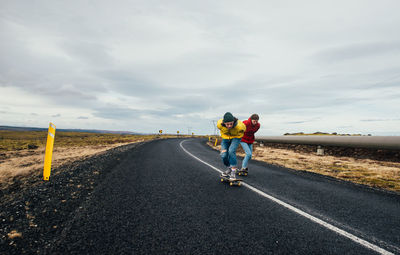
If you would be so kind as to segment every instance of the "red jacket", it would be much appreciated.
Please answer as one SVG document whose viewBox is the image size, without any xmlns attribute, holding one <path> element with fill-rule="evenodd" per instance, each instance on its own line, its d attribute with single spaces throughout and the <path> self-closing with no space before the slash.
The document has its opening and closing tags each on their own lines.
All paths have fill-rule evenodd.
<svg viewBox="0 0 400 255">
<path fill-rule="evenodd" d="M 260 123 L 255 124 L 257 125 L 252 125 L 251 119 L 249 118 L 248 120 L 244 120 L 243 122 L 246 126 L 246 130 L 243 137 L 242 136 L 241 142 L 245 142 L 246 143 L 251 144 L 254 142 L 255 138 L 254 133 L 257 132 L 260 127 Z"/>
</svg>

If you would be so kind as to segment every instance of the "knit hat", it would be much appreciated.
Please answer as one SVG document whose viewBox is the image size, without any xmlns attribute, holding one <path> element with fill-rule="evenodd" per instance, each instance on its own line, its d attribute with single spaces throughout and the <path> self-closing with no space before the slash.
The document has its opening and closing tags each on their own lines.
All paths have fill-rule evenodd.
<svg viewBox="0 0 400 255">
<path fill-rule="evenodd" d="M 223 123 L 231 122 L 234 121 L 234 117 L 233 116 L 230 112 L 226 112 L 224 115 L 223 119 Z"/>
</svg>

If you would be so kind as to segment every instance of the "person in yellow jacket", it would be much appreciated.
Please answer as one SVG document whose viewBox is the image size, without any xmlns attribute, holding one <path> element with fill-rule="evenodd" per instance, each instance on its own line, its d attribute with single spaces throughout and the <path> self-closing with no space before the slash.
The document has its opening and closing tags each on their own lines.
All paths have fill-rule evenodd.
<svg viewBox="0 0 400 255">
<path fill-rule="evenodd" d="M 246 130 L 246 127 L 243 122 L 234 117 L 230 112 L 226 112 L 223 117 L 223 119 L 221 119 L 217 122 L 217 126 L 220 131 L 222 139 L 220 156 L 221 156 L 223 163 L 228 169 L 220 175 L 228 177 L 233 180 L 236 179 L 237 162 L 236 153 L 237 148 Z"/>
</svg>

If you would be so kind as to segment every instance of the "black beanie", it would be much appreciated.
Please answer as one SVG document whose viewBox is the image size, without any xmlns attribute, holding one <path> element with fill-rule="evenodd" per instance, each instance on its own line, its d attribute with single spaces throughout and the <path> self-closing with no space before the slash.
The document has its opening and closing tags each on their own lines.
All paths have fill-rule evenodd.
<svg viewBox="0 0 400 255">
<path fill-rule="evenodd" d="M 234 117 L 233 116 L 230 112 L 226 112 L 224 115 L 223 119 L 223 123 L 231 122 L 234 121 Z"/>
</svg>

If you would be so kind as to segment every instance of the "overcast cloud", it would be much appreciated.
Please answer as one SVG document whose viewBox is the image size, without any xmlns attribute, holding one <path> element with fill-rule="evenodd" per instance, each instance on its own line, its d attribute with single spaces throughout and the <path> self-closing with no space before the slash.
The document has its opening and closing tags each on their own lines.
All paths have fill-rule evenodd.
<svg viewBox="0 0 400 255">
<path fill-rule="evenodd" d="M 51 120 L 59 128 L 102 129 L 154 133 L 161 129 L 166 133 L 183 133 L 210 134 L 214 132 L 213 120 L 219 120 L 227 110 L 243 121 L 256 112 L 260 115 L 261 128 L 258 135 L 281 135 L 287 132 L 323 132 L 356 133 L 379 135 L 400 135 L 400 14 L 400 2 L 396 0 L 274 1 L 116 1 L 25 1 L 2 0 L 0 6 L 0 125 L 47 127 Z"/>
</svg>

